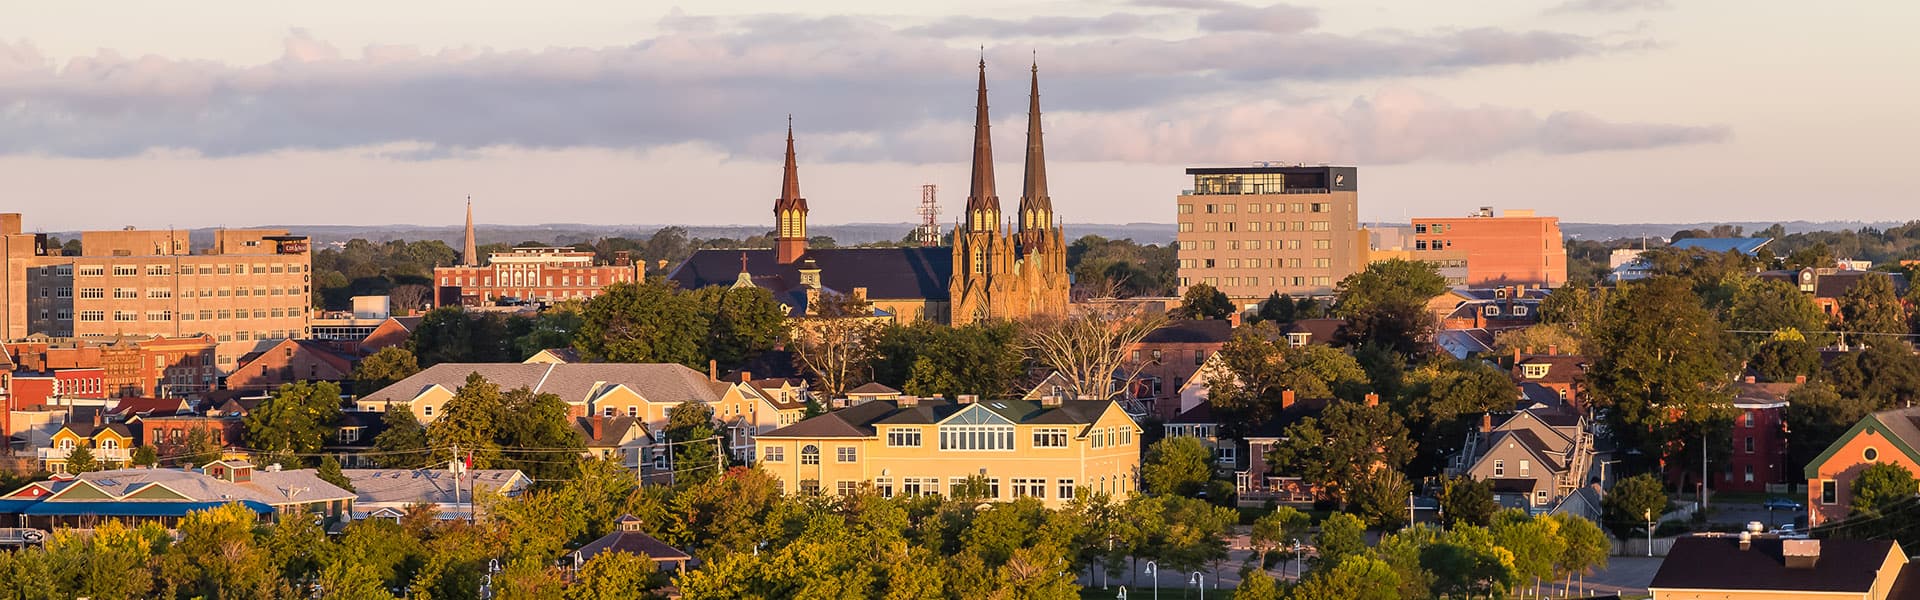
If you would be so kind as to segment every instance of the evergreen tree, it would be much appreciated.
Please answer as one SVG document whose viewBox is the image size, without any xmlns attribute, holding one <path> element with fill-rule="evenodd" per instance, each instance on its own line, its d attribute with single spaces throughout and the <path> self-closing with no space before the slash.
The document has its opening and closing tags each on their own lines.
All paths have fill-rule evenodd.
<svg viewBox="0 0 1920 600">
<path fill-rule="evenodd" d="M 66 473 L 79 474 L 102 470 L 103 466 L 97 461 L 92 451 L 84 442 L 77 445 L 68 453 L 65 464 Z"/>
<path fill-rule="evenodd" d="M 1840 299 L 1839 310 L 1842 319 L 1839 325 L 1843 331 L 1861 334 L 1905 334 L 1909 332 L 1904 306 L 1894 288 L 1891 278 L 1882 273 L 1870 272 L 1860 278 Z M 1861 340 L 1871 344 L 1880 339 Z"/>
<path fill-rule="evenodd" d="M 1236 310 L 1235 304 L 1222 292 L 1207 283 L 1199 283 L 1189 287 L 1184 295 L 1182 305 L 1173 313 L 1176 318 L 1200 320 L 1211 319 L 1228 319 Z"/>
</svg>

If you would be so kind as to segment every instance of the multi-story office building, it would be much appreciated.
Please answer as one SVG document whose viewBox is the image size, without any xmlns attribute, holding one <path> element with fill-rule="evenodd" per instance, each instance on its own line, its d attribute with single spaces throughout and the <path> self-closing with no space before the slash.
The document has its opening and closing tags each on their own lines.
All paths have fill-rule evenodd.
<svg viewBox="0 0 1920 600">
<path fill-rule="evenodd" d="M 1412 223 L 1414 234 L 1412 257 L 1442 265 L 1458 264 L 1463 259 L 1466 272 L 1464 283 L 1456 284 L 1472 287 L 1491 287 L 1511 285 L 1536 285 L 1552 287 L 1564 284 L 1567 278 L 1567 257 L 1557 217 L 1536 216 L 1532 210 L 1507 210 L 1496 217 L 1491 207 L 1483 207 L 1468 217 L 1416 218 Z"/>
<path fill-rule="evenodd" d="M 1341 279 L 1363 268 L 1369 239 L 1357 222 L 1357 169 L 1350 167 L 1258 166 L 1218 168 L 1189 168 L 1186 172 L 1194 177 L 1194 187 L 1180 195 L 1177 206 L 1179 275 L 1181 289 L 1203 282 L 1218 289 L 1248 310 L 1275 291 L 1296 296 L 1330 294 Z"/>
<path fill-rule="evenodd" d="M 976 477 L 986 480 L 985 500 L 1008 500 L 1031 496 L 1053 507 L 1063 506 L 1081 492 L 1103 492 L 1122 500 L 1137 491 L 1141 454 L 1141 427 L 1113 401 L 1059 400 L 979 400 L 964 395 L 956 400 L 903 397 L 858 404 L 759 435 L 757 442 L 759 466 L 781 480 L 784 492 L 807 494 L 850 494 L 865 482 L 874 486 L 882 496 L 950 495 Z"/>
<path fill-rule="evenodd" d="M 596 297 L 606 285 L 636 281 L 637 269 L 627 260 L 616 260 L 614 264 L 595 264 L 593 253 L 564 248 L 516 248 L 508 252 L 491 254 L 486 266 L 437 267 L 434 271 L 437 306 L 482 305 L 508 298 L 529 301 L 553 302 Z"/>
<path fill-rule="evenodd" d="M 18 214 L 0 215 L 0 232 L 7 242 L 6 270 L 0 272 L 0 289 L 8 290 L 5 337 L 16 340 L 34 332 L 52 337 L 89 339 L 211 336 L 217 343 L 217 368 L 230 369 L 238 357 L 274 340 L 306 337 L 310 299 L 308 238 L 279 230 L 218 230 L 210 247 L 196 253 L 186 230 L 127 230 L 82 232 L 80 256 L 68 256 L 46 247 L 44 235 L 20 233 Z"/>
</svg>

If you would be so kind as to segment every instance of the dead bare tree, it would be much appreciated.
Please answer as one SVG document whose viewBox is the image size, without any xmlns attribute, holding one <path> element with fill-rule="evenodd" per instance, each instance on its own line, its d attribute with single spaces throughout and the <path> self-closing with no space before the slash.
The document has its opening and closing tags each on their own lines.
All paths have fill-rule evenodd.
<svg viewBox="0 0 1920 600">
<path fill-rule="evenodd" d="M 813 390 L 829 400 L 843 397 L 845 391 L 863 382 L 868 377 L 878 335 L 884 324 L 884 319 L 874 317 L 869 304 L 860 299 L 822 292 L 807 316 L 795 320 L 790 326 L 788 347 L 793 353 L 796 365 L 813 377 Z"/>
<path fill-rule="evenodd" d="M 410 314 L 424 307 L 430 298 L 430 290 L 427 286 L 415 284 L 407 284 L 393 287 L 389 292 L 391 307 L 400 311 L 399 314 Z"/>
<path fill-rule="evenodd" d="M 1128 349 L 1167 323 L 1167 316 L 1149 311 L 1139 304 L 1114 302 L 1108 303 L 1074 305 L 1065 315 L 1039 318 L 1027 325 L 1023 348 L 1035 362 L 1057 371 L 1069 384 L 1069 392 L 1079 399 L 1111 399 L 1134 380 L 1145 365 L 1128 360 Z"/>
</svg>

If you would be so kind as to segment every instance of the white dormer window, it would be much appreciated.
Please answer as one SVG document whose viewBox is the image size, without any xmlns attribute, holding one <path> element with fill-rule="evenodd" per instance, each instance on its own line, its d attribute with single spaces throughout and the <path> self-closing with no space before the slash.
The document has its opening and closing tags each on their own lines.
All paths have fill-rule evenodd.
<svg viewBox="0 0 1920 600">
<path fill-rule="evenodd" d="M 1517 305 L 1513 307 L 1513 314 L 1516 316 L 1528 316 L 1528 307 L 1521 305 Z"/>
<path fill-rule="evenodd" d="M 1543 378 L 1548 375 L 1551 366 L 1547 364 L 1527 364 L 1522 367 L 1524 367 L 1524 377 L 1531 379 L 1536 379 Z"/>
<path fill-rule="evenodd" d="M 1483 308 L 1483 314 L 1486 316 L 1498 316 L 1500 312 L 1498 305 L 1488 305 Z"/>
</svg>

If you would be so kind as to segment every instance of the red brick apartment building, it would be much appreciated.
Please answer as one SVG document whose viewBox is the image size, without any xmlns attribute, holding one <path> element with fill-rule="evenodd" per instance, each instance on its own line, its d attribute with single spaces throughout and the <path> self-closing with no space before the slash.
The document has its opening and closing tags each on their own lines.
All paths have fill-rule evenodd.
<svg viewBox="0 0 1920 600">
<path fill-rule="evenodd" d="M 1426 261 L 1431 255 L 1465 253 L 1467 264 L 1467 287 L 1484 287 L 1521 284 L 1538 285 L 1551 288 L 1565 283 L 1567 276 L 1567 257 L 1557 217 L 1536 216 L 1532 210 L 1508 210 L 1495 217 L 1491 207 L 1484 207 L 1468 217 L 1426 217 L 1413 219 L 1414 239 L 1413 257 Z"/>
<path fill-rule="evenodd" d="M 593 253 L 575 251 L 569 248 L 529 247 L 491 255 L 486 266 L 473 265 L 435 268 L 436 306 L 480 306 L 506 298 L 533 301 L 555 302 L 573 299 L 585 299 L 597 296 L 602 288 L 611 284 L 636 281 L 637 270 L 631 262 L 623 258 L 611 264 L 595 264 Z"/>
</svg>

